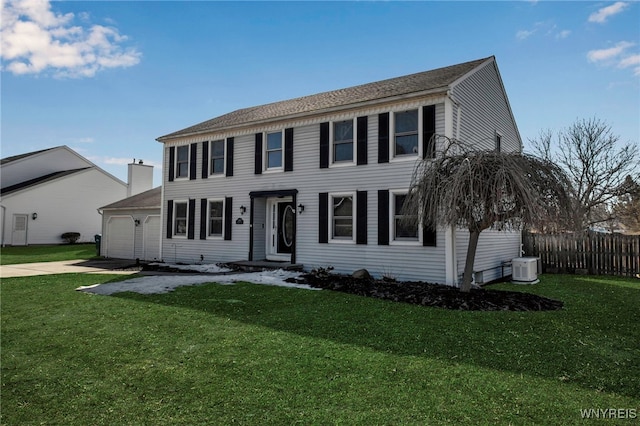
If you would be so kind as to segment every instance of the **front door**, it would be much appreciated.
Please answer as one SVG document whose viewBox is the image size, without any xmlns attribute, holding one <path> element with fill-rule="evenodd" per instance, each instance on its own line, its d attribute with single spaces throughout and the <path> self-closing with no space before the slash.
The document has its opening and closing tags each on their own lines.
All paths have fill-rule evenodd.
<svg viewBox="0 0 640 426">
<path fill-rule="evenodd" d="M 290 196 L 281 198 L 269 198 L 267 201 L 267 221 L 266 256 L 268 260 L 283 261 L 290 262 L 295 240 L 295 207 Z"/>
<path fill-rule="evenodd" d="M 12 245 L 17 246 L 23 246 L 27 245 L 27 236 L 28 218 L 28 214 L 13 214 L 12 239 Z"/>
</svg>

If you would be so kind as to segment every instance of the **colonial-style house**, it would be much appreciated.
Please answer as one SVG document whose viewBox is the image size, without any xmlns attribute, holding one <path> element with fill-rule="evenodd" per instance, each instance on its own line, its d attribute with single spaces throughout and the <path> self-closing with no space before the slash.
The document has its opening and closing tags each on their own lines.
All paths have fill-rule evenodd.
<svg viewBox="0 0 640 426">
<path fill-rule="evenodd" d="M 62 234 L 68 232 L 80 233 L 80 242 L 93 242 L 95 235 L 101 233 L 101 217 L 97 210 L 100 207 L 152 187 L 152 174 L 147 166 L 139 163 L 129 165 L 129 183 L 125 183 L 66 146 L 59 146 L 51 148 L 4 158 L 1 160 L 0 171 L 1 189 L 0 196 L 0 220 L 2 245 L 55 244 L 63 243 Z"/>
<path fill-rule="evenodd" d="M 350 272 L 365 267 L 372 275 L 456 284 L 463 271 L 468 233 L 461 229 L 439 229 L 407 228 L 400 220 L 401 207 L 417 162 L 442 154 L 444 147 L 433 134 L 442 135 L 493 149 L 521 152 L 522 143 L 494 56 L 447 67 L 353 87 L 237 110 L 156 139 L 164 145 L 162 212 L 163 234 L 161 248 L 165 262 L 276 261 L 303 264 L 305 268 L 333 266 L 337 272 Z M 499 277 L 501 263 L 519 255 L 520 233 L 514 232 L 484 231 L 478 248 L 475 270 L 485 271 L 484 281 Z"/>
</svg>

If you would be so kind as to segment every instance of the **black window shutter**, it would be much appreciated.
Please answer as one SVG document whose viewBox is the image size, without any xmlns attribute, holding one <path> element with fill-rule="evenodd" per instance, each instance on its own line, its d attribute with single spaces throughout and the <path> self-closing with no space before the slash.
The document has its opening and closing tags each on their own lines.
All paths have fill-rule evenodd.
<svg viewBox="0 0 640 426">
<path fill-rule="evenodd" d="M 232 221 L 233 201 L 233 197 L 225 197 L 225 201 L 224 224 L 224 240 L 232 240 Z"/>
<path fill-rule="evenodd" d="M 166 227 L 166 237 L 171 240 L 173 233 L 173 207 L 174 203 L 173 200 L 168 200 L 167 207 L 166 216 L 167 220 Z"/>
<path fill-rule="evenodd" d="M 294 128 L 286 128 L 285 131 L 285 138 L 284 145 L 285 153 L 284 151 L 285 156 L 284 161 L 284 171 L 286 172 L 293 171 L 293 144 Z"/>
<path fill-rule="evenodd" d="M 230 137 L 226 139 L 226 176 L 233 176 L 234 170 L 233 171 L 234 159 L 234 138 Z"/>
<path fill-rule="evenodd" d="M 436 245 L 437 234 L 435 229 L 431 227 L 423 227 L 423 246 L 431 246 L 435 247 Z"/>
<path fill-rule="evenodd" d="M 197 150 L 197 143 L 193 143 L 190 147 L 190 180 L 195 180 L 196 178 L 196 172 Z"/>
<path fill-rule="evenodd" d="M 368 195 L 367 191 L 357 191 L 356 194 L 356 243 L 359 244 L 367 244 L 367 231 L 368 233 L 367 214 L 368 209 L 367 207 Z"/>
<path fill-rule="evenodd" d="M 329 122 L 320 123 L 320 168 L 328 168 L 329 164 Z"/>
<path fill-rule="evenodd" d="M 379 190 L 378 193 L 378 245 L 389 245 L 389 190 Z"/>
<path fill-rule="evenodd" d="M 262 149 L 263 143 L 263 133 L 256 133 L 255 136 L 255 174 L 262 174 L 263 162 L 262 158 L 263 148 Z"/>
<path fill-rule="evenodd" d="M 195 199 L 190 199 L 188 203 L 188 233 L 187 238 L 190 239 L 194 239 L 195 235 Z"/>
<path fill-rule="evenodd" d="M 169 154 L 168 175 L 168 181 L 174 181 L 175 173 L 175 147 L 169 147 L 168 150 Z"/>
<path fill-rule="evenodd" d="M 357 117 L 357 165 L 366 165 L 368 162 L 368 116 Z"/>
<path fill-rule="evenodd" d="M 201 211 L 200 222 L 200 239 L 202 240 L 206 239 L 207 235 L 207 214 L 208 200 L 206 199 L 201 199 L 200 206 Z"/>
<path fill-rule="evenodd" d="M 319 224 L 318 228 L 319 232 L 319 243 L 328 243 L 328 236 L 329 232 L 328 225 L 328 212 L 329 206 L 328 193 L 319 193 Z"/>
<path fill-rule="evenodd" d="M 423 158 L 435 158 L 435 141 L 431 139 L 435 133 L 436 129 L 436 112 L 435 105 L 429 105 L 423 107 Z"/>
<path fill-rule="evenodd" d="M 389 163 L 389 113 L 381 113 L 378 117 L 378 163 Z"/>
<path fill-rule="evenodd" d="M 207 141 L 203 142 L 202 143 L 202 178 L 204 179 L 208 178 L 208 174 L 209 154 L 208 155 L 209 142 Z"/>
</svg>

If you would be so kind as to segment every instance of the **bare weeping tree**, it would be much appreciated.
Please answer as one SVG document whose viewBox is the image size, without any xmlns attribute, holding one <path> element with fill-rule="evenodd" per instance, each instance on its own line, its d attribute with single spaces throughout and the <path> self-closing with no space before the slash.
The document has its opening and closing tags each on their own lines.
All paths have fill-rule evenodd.
<svg viewBox="0 0 640 426">
<path fill-rule="evenodd" d="M 542 131 L 538 138 L 530 141 L 536 154 L 541 157 L 562 167 L 568 176 L 570 184 L 571 222 L 569 229 L 576 231 L 583 230 L 594 224 L 606 222 L 616 218 L 613 206 L 620 195 L 627 176 L 636 172 L 640 166 L 640 150 L 637 143 L 621 143 L 619 136 L 615 135 L 609 125 L 596 118 L 577 120 L 568 128 L 558 132 L 556 136 L 550 131 Z"/>
<path fill-rule="evenodd" d="M 466 228 L 470 234 L 461 291 L 468 292 L 471 288 L 474 261 L 480 233 L 489 228 L 518 230 L 526 224 L 542 226 L 550 222 L 559 221 L 566 215 L 565 207 L 567 203 L 565 190 L 566 178 L 562 170 L 554 164 L 534 156 L 525 154 L 475 150 L 468 145 L 442 136 L 434 136 L 442 140 L 437 142 L 438 146 L 448 146 L 446 152 L 434 159 L 421 160 L 416 167 L 409 192 L 403 206 L 403 215 L 407 221 L 434 228 L 452 226 Z M 421 212 L 416 216 L 410 212 Z"/>
</svg>

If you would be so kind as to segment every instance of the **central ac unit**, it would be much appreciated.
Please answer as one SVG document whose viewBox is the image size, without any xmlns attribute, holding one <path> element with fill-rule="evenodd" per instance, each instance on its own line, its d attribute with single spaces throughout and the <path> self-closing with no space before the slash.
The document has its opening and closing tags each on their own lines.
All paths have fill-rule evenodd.
<svg viewBox="0 0 640 426">
<path fill-rule="evenodd" d="M 519 284 L 535 284 L 539 282 L 537 277 L 538 265 L 538 258 L 526 257 L 512 259 L 512 282 Z"/>
</svg>

